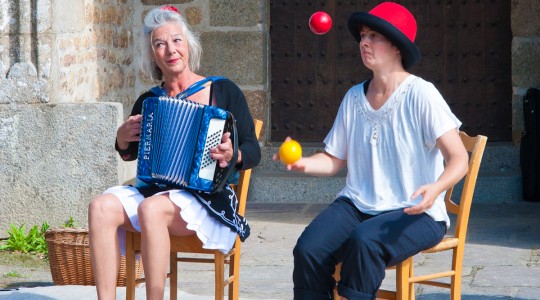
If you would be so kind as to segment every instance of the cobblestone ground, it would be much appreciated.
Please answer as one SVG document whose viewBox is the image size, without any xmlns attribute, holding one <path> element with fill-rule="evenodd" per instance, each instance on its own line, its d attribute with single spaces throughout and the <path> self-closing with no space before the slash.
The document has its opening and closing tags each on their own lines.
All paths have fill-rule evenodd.
<svg viewBox="0 0 540 300">
<path fill-rule="evenodd" d="M 471 216 L 463 269 L 462 300 L 489 300 L 512 299 L 519 300 L 540 299 L 540 203 L 524 203 L 506 204 L 485 204 L 473 205 Z M 240 285 L 240 300 L 257 299 L 272 299 L 285 300 L 292 299 L 292 284 L 291 280 L 293 265 L 292 250 L 297 239 L 305 226 L 325 205 L 280 204 L 248 204 L 247 216 L 251 226 L 251 235 L 242 246 Z M 40 296 L 21 298 L 14 298 L 15 292 L 0 292 L 0 299 L 69 299 L 63 295 L 77 295 L 76 300 L 95 299 L 95 287 L 51 287 L 52 283 L 47 264 L 32 267 L 3 260 L 0 255 L 0 287 L 42 286 L 34 289 L 20 289 L 19 294 Z M 213 300 L 213 268 L 204 264 L 179 264 L 179 284 L 181 299 L 192 300 Z M 415 258 L 415 273 L 420 274 L 448 264 L 449 259 L 447 255 L 420 255 Z M 426 286 L 416 286 L 417 300 L 449 300 L 449 290 Z M 383 284 L 384 288 L 392 288 L 395 281 L 394 271 L 389 271 Z M 144 299 L 144 284 L 136 290 L 137 300 Z M 118 299 L 122 299 L 126 289 L 118 288 Z M 17 272 L 21 277 L 5 276 L 11 272 Z"/>
</svg>

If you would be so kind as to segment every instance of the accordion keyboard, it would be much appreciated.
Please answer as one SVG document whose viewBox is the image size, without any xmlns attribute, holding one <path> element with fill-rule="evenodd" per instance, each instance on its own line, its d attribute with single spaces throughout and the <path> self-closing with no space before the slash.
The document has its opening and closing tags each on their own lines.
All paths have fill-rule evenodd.
<svg viewBox="0 0 540 300">
<path fill-rule="evenodd" d="M 209 126 L 206 140 L 202 156 L 201 165 L 199 172 L 199 177 L 209 180 L 213 180 L 215 172 L 217 165 L 217 161 L 210 157 L 210 149 L 216 147 L 221 141 L 222 136 L 225 125 L 225 120 L 221 119 L 210 119 Z"/>
</svg>

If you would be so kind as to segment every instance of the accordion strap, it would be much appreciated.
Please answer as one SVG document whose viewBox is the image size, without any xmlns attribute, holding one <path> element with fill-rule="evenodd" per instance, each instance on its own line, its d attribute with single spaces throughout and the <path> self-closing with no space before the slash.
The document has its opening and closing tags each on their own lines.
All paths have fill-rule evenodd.
<svg viewBox="0 0 540 300">
<path fill-rule="evenodd" d="M 176 98 L 180 99 L 184 99 L 198 92 L 206 87 L 212 83 L 217 81 L 227 79 L 226 77 L 220 76 L 210 76 L 196 82 L 190 86 L 185 90 L 177 95 Z M 165 90 L 159 85 L 150 89 L 155 95 L 160 96 L 167 96 Z"/>
<path fill-rule="evenodd" d="M 198 92 L 206 87 L 212 83 L 216 81 L 226 79 L 225 77 L 219 76 L 209 76 L 193 84 L 184 91 L 176 96 L 176 98 L 180 99 L 184 99 Z"/>
</svg>

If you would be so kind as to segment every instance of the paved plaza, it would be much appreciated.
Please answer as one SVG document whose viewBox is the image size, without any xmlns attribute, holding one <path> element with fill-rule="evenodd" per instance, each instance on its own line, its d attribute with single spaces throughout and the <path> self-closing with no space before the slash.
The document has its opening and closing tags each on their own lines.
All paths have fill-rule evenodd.
<svg viewBox="0 0 540 300">
<path fill-rule="evenodd" d="M 540 299 L 540 203 L 522 202 L 505 204 L 473 204 L 464 261 L 462 299 L 466 300 L 531 299 Z M 253 299 L 292 299 L 292 250 L 297 239 L 305 226 L 326 204 L 276 204 L 247 203 L 247 216 L 251 226 L 251 235 L 244 244 L 242 250 L 240 286 L 240 298 L 244 300 Z M 50 282 L 43 282 L 42 286 L 0 292 L 0 299 L 28 299 L 32 300 L 71 299 L 81 300 L 96 299 L 94 286 L 55 286 Z M 179 267 L 180 288 L 179 299 L 192 300 L 213 300 L 213 269 L 205 264 L 184 264 Z M 449 255 L 431 255 L 418 255 L 415 259 L 416 273 L 420 274 L 424 271 L 436 270 L 437 266 L 449 266 Z M 417 299 L 424 300 L 449 299 L 449 290 L 426 286 L 416 286 Z M 394 277 L 393 272 L 389 270 L 383 286 L 392 288 Z M 136 299 L 145 299 L 144 283 L 137 288 Z M 118 288 L 118 299 L 124 299 L 126 289 Z"/>
</svg>

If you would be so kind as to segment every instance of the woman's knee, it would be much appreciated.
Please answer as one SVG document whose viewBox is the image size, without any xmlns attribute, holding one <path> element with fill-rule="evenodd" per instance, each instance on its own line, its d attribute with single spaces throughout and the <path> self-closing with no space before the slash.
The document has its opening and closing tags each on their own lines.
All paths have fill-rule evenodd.
<svg viewBox="0 0 540 300">
<path fill-rule="evenodd" d="M 139 220 L 143 223 L 145 219 L 156 220 L 166 220 L 167 215 L 169 215 L 172 206 L 170 201 L 164 201 L 167 200 L 162 198 L 164 197 L 154 196 L 145 199 L 139 204 L 138 208 L 138 212 Z"/>
<path fill-rule="evenodd" d="M 99 217 L 103 217 L 113 213 L 117 213 L 121 207 L 121 205 L 117 197 L 111 194 L 101 194 L 96 196 L 89 202 L 88 209 L 89 216 Z"/>
<path fill-rule="evenodd" d="M 377 236 L 380 233 L 375 233 L 365 229 L 360 226 L 353 230 L 348 239 L 346 243 L 346 248 L 353 249 L 357 251 L 363 251 L 376 249 L 379 242 Z"/>
<path fill-rule="evenodd" d="M 123 213 L 124 215 L 123 207 L 119 199 L 115 196 L 111 194 L 102 194 L 93 198 L 90 202 L 88 206 L 88 221 L 91 228 L 93 228 L 93 225 L 101 226 L 120 226 L 123 221 Z"/>
<path fill-rule="evenodd" d="M 320 245 L 318 244 L 322 241 L 313 240 L 301 237 L 300 237 L 297 242 L 293 250 L 293 255 L 296 260 L 301 260 L 305 261 L 307 260 L 311 260 L 316 257 L 319 252 Z"/>
</svg>

